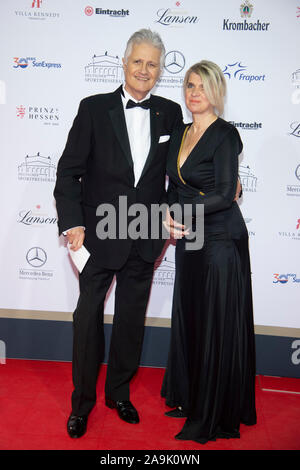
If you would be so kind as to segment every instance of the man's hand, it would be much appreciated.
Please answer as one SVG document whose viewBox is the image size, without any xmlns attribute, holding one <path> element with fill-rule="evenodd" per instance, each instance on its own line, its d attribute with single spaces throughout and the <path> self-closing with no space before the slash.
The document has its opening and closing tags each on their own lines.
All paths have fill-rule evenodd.
<svg viewBox="0 0 300 470">
<path fill-rule="evenodd" d="M 69 230 L 68 230 L 66 235 L 69 243 L 71 244 L 70 249 L 74 251 L 77 251 L 83 244 L 85 236 L 85 232 L 83 227 L 76 227 Z"/>
<path fill-rule="evenodd" d="M 189 234 L 189 231 L 185 229 L 185 226 L 181 224 L 174 220 L 171 216 L 168 207 L 166 214 L 166 220 L 162 222 L 164 226 L 168 233 L 170 234 L 172 238 L 176 239 L 180 239 L 184 236 Z"/>
</svg>

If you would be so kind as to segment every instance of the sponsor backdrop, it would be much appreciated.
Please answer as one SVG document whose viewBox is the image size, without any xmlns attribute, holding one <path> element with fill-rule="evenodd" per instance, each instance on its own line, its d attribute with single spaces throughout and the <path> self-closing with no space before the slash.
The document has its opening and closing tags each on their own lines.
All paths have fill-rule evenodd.
<svg viewBox="0 0 300 470">
<path fill-rule="evenodd" d="M 154 0 L 150 2 L 110 0 L 14 0 L 0 3 L 1 29 L 0 123 L 2 227 L 0 235 L 1 251 L 1 323 L 0 338 L 2 355 L 70 359 L 71 332 L 70 325 L 78 294 L 78 275 L 68 255 L 64 238 L 58 238 L 56 209 L 52 194 L 55 182 L 56 167 L 81 99 L 86 96 L 114 90 L 123 82 L 122 58 L 127 39 L 137 29 L 148 27 L 160 33 L 165 43 L 167 53 L 165 67 L 154 93 L 170 98 L 182 104 L 185 120 L 191 120 L 184 107 L 182 88 L 184 75 L 189 66 L 202 59 L 213 60 L 223 69 L 228 85 L 228 94 L 224 117 L 238 128 L 245 145 L 240 160 L 240 176 L 243 187 L 243 195 L 240 205 L 249 230 L 253 280 L 254 310 L 258 349 L 258 365 L 268 363 L 273 372 L 299 376 L 300 358 L 299 321 L 300 277 L 299 249 L 300 242 L 300 63 L 296 45 L 300 27 L 300 2 L 296 0 L 235 0 L 207 2 L 203 0 Z M 156 267 L 147 315 L 146 356 L 161 350 L 161 359 L 155 363 L 163 366 L 167 348 L 174 277 L 174 243 L 169 243 Z M 113 284 L 105 308 L 107 325 L 111 324 L 114 300 Z M 277 352 L 279 343 L 281 347 L 280 357 L 272 362 L 272 354 Z M 68 348 L 60 350 L 60 344 L 66 343 Z"/>
</svg>

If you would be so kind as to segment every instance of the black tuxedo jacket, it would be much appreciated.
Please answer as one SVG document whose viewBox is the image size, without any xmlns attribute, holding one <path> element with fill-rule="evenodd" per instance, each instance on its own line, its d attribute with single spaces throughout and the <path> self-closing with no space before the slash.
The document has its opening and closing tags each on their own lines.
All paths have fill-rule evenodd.
<svg viewBox="0 0 300 470">
<path fill-rule="evenodd" d="M 160 204 L 166 201 L 165 182 L 166 157 L 170 141 L 159 143 L 160 135 L 171 135 L 173 129 L 182 122 L 182 113 L 179 105 L 162 97 L 151 95 L 150 102 L 151 147 L 140 180 L 134 188 L 134 179 L 133 164 L 122 101 L 121 87 L 114 92 L 95 95 L 82 100 L 68 137 L 66 145 L 58 164 L 56 185 L 54 191 L 58 215 L 59 233 L 76 226 L 86 226 L 84 244 L 91 254 L 91 259 L 99 266 L 117 270 L 125 263 L 130 251 L 132 239 L 110 239 L 100 240 L 96 233 L 96 226 L 100 219 L 96 214 L 97 207 L 105 202 L 111 204 L 116 208 L 117 220 L 118 214 L 119 196 L 127 196 L 127 204 L 142 203 L 148 207 L 152 204 Z M 138 239 L 136 245 L 140 255 L 145 261 L 152 262 L 159 256 L 164 244 L 164 240 Z"/>
</svg>

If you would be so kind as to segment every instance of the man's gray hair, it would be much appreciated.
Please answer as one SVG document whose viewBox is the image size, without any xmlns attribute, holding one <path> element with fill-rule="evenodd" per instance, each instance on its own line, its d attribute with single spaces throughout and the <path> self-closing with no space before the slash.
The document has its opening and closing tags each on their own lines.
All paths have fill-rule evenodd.
<svg viewBox="0 0 300 470">
<path fill-rule="evenodd" d="M 132 34 L 127 43 L 126 49 L 124 55 L 125 62 L 127 63 L 127 60 L 131 53 L 134 44 L 148 43 L 155 47 L 159 49 L 161 53 L 160 58 L 160 69 L 162 70 L 164 66 L 165 58 L 165 47 L 159 34 L 148 29 L 142 29 Z"/>
</svg>

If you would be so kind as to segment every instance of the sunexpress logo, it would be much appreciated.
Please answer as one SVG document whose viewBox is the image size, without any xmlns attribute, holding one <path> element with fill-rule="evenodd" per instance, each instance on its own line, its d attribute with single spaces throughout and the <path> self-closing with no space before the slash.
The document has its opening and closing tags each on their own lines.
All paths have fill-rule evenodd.
<svg viewBox="0 0 300 470">
<path fill-rule="evenodd" d="M 223 70 L 224 75 L 230 80 L 236 80 L 248 83 L 257 82 L 264 82 L 265 80 L 266 75 L 264 74 L 259 74 L 247 73 L 247 67 L 243 65 L 242 65 L 240 61 L 238 61 L 231 63 L 227 64 Z"/>
<path fill-rule="evenodd" d="M 48 62 L 44 60 L 38 60 L 34 57 L 28 57 L 24 58 L 14 57 L 14 63 L 13 68 L 18 69 L 25 69 L 30 65 L 31 65 L 36 68 L 42 68 L 49 69 L 51 68 L 58 69 L 62 67 L 62 63 L 58 63 Z"/>
</svg>

